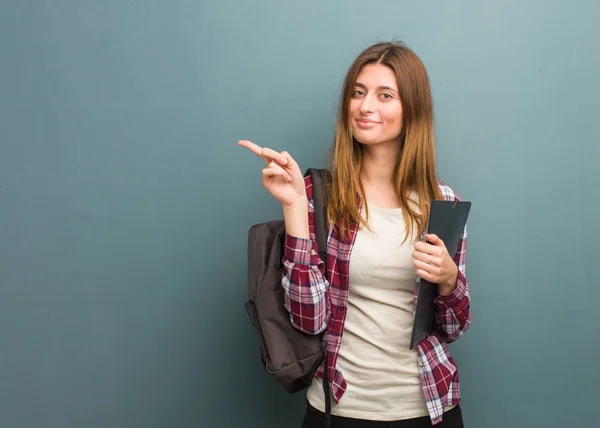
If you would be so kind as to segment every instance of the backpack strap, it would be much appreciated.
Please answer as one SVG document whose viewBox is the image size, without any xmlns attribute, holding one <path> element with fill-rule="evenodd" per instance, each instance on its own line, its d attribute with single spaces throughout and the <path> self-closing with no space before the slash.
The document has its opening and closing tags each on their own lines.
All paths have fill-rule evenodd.
<svg viewBox="0 0 600 428">
<path fill-rule="evenodd" d="M 316 239 L 320 257 L 326 264 L 327 250 L 327 243 L 328 231 L 326 211 L 327 212 L 326 206 L 328 186 L 327 185 L 331 179 L 331 173 L 325 169 L 310 168 L 306 171 L 305 176 L 311 176 L 313 184 L 313 191 L 314 211 Z"/>
<path fill-rule="evenodd" d="M 330 170 L 311 168 L 306 171 L 305 176 L 310 174 L 313 184 L 313 196 L 315 227 L 316 239 L 320 257 L 326 266 L 328 229 L 327 220 L 327 201 L 328 185 L 331 181 L 331 175 Z M 329 381 L 329 373 L 328 354 L 325 350 L 324 357 L 324 369 L 323 384 L 325 403 L 325 427 L 329 428 L 331 423 L 331 397 Z"/>
</svg>

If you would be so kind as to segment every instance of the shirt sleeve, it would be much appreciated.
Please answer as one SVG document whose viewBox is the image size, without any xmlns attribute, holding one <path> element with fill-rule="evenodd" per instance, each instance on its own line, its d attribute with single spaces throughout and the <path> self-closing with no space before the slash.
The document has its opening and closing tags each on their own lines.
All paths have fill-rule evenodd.
<svg viewBox="0 0 600 428">
<path fill-rule="evenodd" d="M 329 321 L 331 311 L 329 299 L 329 284 L 325 274 L 325 265 L 319 256 L 315 232 L 312 181 L 310 177 L 305 177 L 305 181 L 308 203 L 308 216 L 310 239 L 305 239 L 292 236 L 286 233 L 284 239 L 284 247 L 282 285 L 284 289 L 284 304 L 290 315 L 290 319 L 294 327 L 303 332 L 310 334 L 318 334 L 325 330 Z"/>
<path fill-rule="evenodd" d="M 439 295 L 435 300 L 436 307 L 435 322 L 436 330 L 447 343 L 453 342 L 465 332 L 469 329 L 471 321 L 470 296 L 468 283 L 466 277 L 467 239 L 467 229 L 465 225 L 464 232 L 458 247 L 454 260 L 458 268 L 457 285 L 453 292 L 448 295 Z"/>
</svg>

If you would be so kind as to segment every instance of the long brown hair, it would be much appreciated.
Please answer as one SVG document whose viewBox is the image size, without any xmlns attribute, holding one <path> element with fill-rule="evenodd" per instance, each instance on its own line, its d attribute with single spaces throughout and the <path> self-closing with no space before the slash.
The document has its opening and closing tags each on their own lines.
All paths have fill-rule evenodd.
<svg viewBox="0 0 600 428">
<path fill-rule="evenodd" d="M 335 137 L 331 152 L 331 162 L 332 180 L 329 191 L 328 204 L 328 220 L 339 227 L 342 234 L 347 233 L 352 225 L 357 223 L 368 228 L 368 211 L 366 219 L 361 216 L 360 205 L 364 205 L 365 195 L 360 178 L 362 169 L 363 147 L 353 138 L 348 116 L 349 105 L 357 78 L 363 67 L 368 64 L 379 63 L 389 67 L 396 75 L 403 111 L 403 126 L 401 134 L 401 151 L 394 175 L 396 191 L 400 201 L 407 228 L 406 239 L 417 230 L 417 238 L 426 228 L 429 214 L 428 205 L 431 200 L 442 199 L 437 180 L 435 158 L 432 99 L 428 75 L 425 67 L 415 53 L 403 44 L 395 43 L 378 43 L 369 47 L 360 54 L 351 66 L 345 78 L 340 101 Z M 409 198 L 410 191 L 415 191 L 418 196 L 416 200 Z"/>
</svg>

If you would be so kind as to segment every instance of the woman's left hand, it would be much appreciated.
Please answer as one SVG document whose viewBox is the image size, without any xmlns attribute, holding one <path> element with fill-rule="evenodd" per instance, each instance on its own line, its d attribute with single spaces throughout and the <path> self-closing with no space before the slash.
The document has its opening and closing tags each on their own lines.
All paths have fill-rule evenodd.
<svg viewBox="0 0 600 428">
<path fill-rule="evenodd" d="M 425 241 L 417 241 L 414 246 L 415 249 L 413 253 L 414 263 L 417 270 L 416 272 L 419 277 L 433 284 L 438 284 L 438 290 L 439 294 L 444 295 L 450 294 L 456 287 L 458 269 L 456 264 L 450 256 L 444 243 L 439 237 L 433 234 L 425 234 Z"/>
</svg>

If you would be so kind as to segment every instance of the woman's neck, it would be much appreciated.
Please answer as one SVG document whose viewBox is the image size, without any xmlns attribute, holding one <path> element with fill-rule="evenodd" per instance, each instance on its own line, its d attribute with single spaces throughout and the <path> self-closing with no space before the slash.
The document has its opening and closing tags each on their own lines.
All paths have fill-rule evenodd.
<svg viewBox="0 0 600 428">
<path fill-rule="evenodd" d="M 401 204 L 397 194 L 394 177 L 394 174 L 398 160 L 399 148 L 397 144 L 386 144 L 384 143 L 371 146 L 365 146 L 363 152 L 361 181 L 362 179 L 366 200 L 379 206 L 385 208 L 399 208 Z"/>
<path fill-rule="evenodd" d="M 366 145 L 363 147 L 362 174 L 363 179 L 372 184 L 381 187 L 387 187 L 394 186 L 394 172 L 398 161 L 399 143 L 381 143 L 370 146 Z"/>
</svg>

